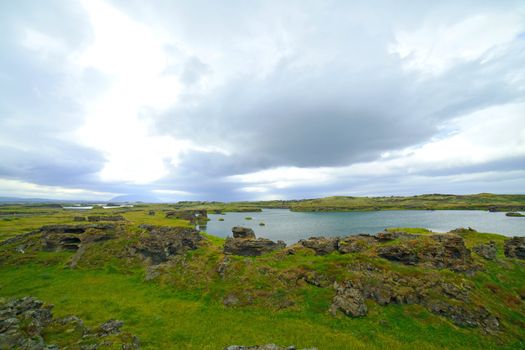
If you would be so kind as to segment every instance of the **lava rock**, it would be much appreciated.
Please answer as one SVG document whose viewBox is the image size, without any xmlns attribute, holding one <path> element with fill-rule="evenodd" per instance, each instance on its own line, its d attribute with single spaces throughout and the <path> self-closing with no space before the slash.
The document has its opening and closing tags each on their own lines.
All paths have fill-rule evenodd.
<svg viewBox="0 0 525 350">
<path fill-rule="evenodd" d="M 132 253 L 137 253 L 150 260 L 152 264 L 159 264 L 167 261 L 170 257 L 183 254 L 190 250 L 194 250 L 198 248 L 201 242 L 205 239 L 198 231 L 192 228 L 145 225 L 138 226 L 147 232 L 148 236 L 140 238 L 138 243 L 131 247 Z"/>
<path fill-rule="evenodd" d="M 237 226 L 232 228 L 232 233 L 234 238 L 241 239 L 255 239 L 256 237 L 254 231 L 250 228 L 241 227 Z"/>
<path fill-rule="evenodd" d="M 365 298 L 361 288 L 354 283 L 350 282 L 347 282 L 342 284 L 334 283 L 334 287 L 336 291 L 336 294 L 333 299 L 330 311 L 335 317 L 337 311 L 341 311 L 348 316 L 356 317 L 365 316 L 367 313 L 367 307 L 365 303 Z"/>
<path fill-rule="evenodd" d="M 229 254 L 243 256 L 259 256 L 263 254 L 282 249 L 286 247 L 286 245 L 283 241 L 279 241 L 275 242 L 265 238 L 251 239 L 227 238 L 224 247 L 224 253 Z"/>
<path fill-rule="evenodd" d="M 326 255 L 332 253 L 338 249 L 339 238 L 335 237 L 311 237 L 304 240 L 300 240 L 299 243 L 300 244 L 307 248 L 309 248 L 315 251 L 316 255 Z"/>
<path fill-rule="evenodd" d="M 505 241 L 504 246 L 504 253 L 506 257 L 522 259 L 525 259 L 525 237 L 514 237 L 510 239 Z"/>
<path fill-rule="evenodd" d="M 473 247 L 472 250 L 478 255 L 488 260 L 493 260 L 496 258 L 497 250 L 496 244 L 493 240 L 489 242 L 484 244 L 480 244 Z"/>
</svg>

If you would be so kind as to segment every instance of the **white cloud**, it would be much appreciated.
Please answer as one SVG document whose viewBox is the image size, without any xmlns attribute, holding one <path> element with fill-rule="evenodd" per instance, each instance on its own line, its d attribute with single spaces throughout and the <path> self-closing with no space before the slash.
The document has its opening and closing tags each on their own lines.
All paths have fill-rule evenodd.
<svg viewBox="0 0 525 350">
<path fill-rule="evenodd" d="M 77 199 L 82 198 L 88 200 L 106 200 L 116 195 L 115 193 L 107 192 L 91 191 L 75 188 L 67 188 L 59 186 L 49 186 L 41 185 L 19 180 L 5 179 L 0 179 L 0 193 L 5 196 L 18 196 L 44 198 L 55 199 Z"/>
<path fill-rule="evenodd" d="M 174 138 L 170 136 L 152 136 L 151 131 L 152 120 L 148 116 L 148 109 L 162 111 L 176 103 L 182 88 L 177 76 L 165 74 L 169 59 L 165 47 L 170 44 L 162 34 L 154 32 L 148 27 L 132 20 L 111 6 L 99 0 L 90 0 L 82 2 L 89 15 L 94 37 L 91 45 L 77 57 L 77 64 L 85 68 L 94 68 L 106 74 L 111 80 L 109 90 L 93 101 L 84 101 L 86 112 L 85 124 L 75 133 L 82 144 L 98 149 L 105 155 L 107 162 L 99 174 L 102 181 L 119 181 L 140 184 L 153 182 L 169 174 L 169 168 L 177 166 L 181 153 L 194 148 L 191 142 Z"/>
<path fill-rule="evenodd" d="M 455 23 L 436 23 L 429 21 L 416 30 L 403 30 L 396 32 L 395 41 L 389 48 L 390 52 L 398 55 L 404 62 L 405 69 L 433 74 L 440 74 L 459 63 L 481 59 L 483 63 L 503 53 L 507 46 L 522 32 L 525 19 L 519 12 L 476 14 Z"/>
</svg>

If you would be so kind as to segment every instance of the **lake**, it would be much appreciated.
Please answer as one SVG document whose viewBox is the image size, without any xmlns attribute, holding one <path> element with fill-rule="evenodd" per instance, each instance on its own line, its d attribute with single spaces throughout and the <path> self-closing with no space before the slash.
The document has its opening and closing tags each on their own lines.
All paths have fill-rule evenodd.
<svg viewBox="0 0 525 350">
<path fill-rule="evenodd" d="M 231 236 L 231 227 L 236 226 L 252 227 L 258 237 L 268 238 L 274 240 L 282 240 L 289 244 L 313 236 L 339 236 L 352 235 L 360 233 L 377 233 L 388 227 L 422 227 L 430 229 L 436 232 L 446 232 L 459 227 L 471 227 L 480 232 L 498 233 L 508 236 L 525 236 L 525 218 L 515 217 L 506 217 L 504 212 L 493 213 L 486 211 L 464 210 L 447 210 L 425 211 L 412 210 L 394 211 L 352 212 L 333 212 L 328 213 L 310 212 L 293 212 L 286 209 L 265 209 L 261 212 L 245 213 L 208 214 L 210 220 L 205 228 L 201 226 L 201 229 L 213 235 L 221 237 Z M 262 221 L 266 226 L 258 226 Z M 252 220 L 245 220 L 246 217 L 252 217 Z M 225 221 L 217 221 L 221 217 Z"/>
</svg>

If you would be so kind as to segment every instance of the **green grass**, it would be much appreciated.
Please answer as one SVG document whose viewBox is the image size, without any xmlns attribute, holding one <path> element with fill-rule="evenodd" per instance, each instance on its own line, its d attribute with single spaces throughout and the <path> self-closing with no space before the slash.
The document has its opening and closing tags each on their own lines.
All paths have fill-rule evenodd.
<svg viewBox="0 0 525 350">
<path fill-rule="evenodd" d="M 302 312 L 278 311 L 269 313 L 266 309 L 254 307 L 226 308 L 219 303 L 204 299 L 199 294 L 175 290 L 171 287 L 160 287 L 153 283 L 145 283 L 138 275 L 126 275 L 104 271 L 83 271 L 35 265 L 26 265 L 15 268 L 0 267 L 1 282 L 0 295 L 4 297 L 33 295 L 55 305 L 54 313 L 58 316 L 74 314 L 85 320 L 88 326 L 94 326 L 112 318 L 125 320 L 124 330 L 134 333 L 141 339 L 142 349 L 219 349 L 232 344 L 257 344 L 273 342 L 285 345 L 294 344 L 300 347 L 317 346 L 321 349 L 422 349 L 462 348 L 467 349 L 512 349 L 514 344 L 499 344 L 473 330 L 459 328 L 417 306 L 395 305 L 381 307 L 371 303 L 369 315 L 365 318 L 353 319 L 341 316 L 334 319 L 324 311 L 328 305 L 322 289 L 311 287 L 304 291 L 309 302 Z"/>
<path fill-rule="evenodd" d="M 147 283 L 144 279 L 146 266 L 141 260 L 126 253 L 128 245 L 138 240 L 140 223 L 190 227 L 187 221 L 165 218 L 163 212 L 172 207 L 163 205 L 145 205 L 138 208 L 106 210 L 96 209 L 84 214 L 118 213 L 127 219 L 117 239 L 92 245 L 85 253 L 76 270 L 65 268 L 73 252 L 54 253 L 29 250 L 23 254 L 15 252 L 16 244 L 0 246 L 0 298 L 31 295 L 55 305 L 54 313 L 58 316 L 74 314 L 85 320 L 88 326 L 95 326 L 111 318 L 122 319 L 126 323 L 124 329 L 138 336 L 141 340 L 143 349 L 219 349 L 232 344 L 248 345 L 270 343 L 327 349 L 512 349 L 525 348 L 525 306 L 519 295 L 525 295 L 525 267 L 522 261 L 506 258 L 503 253 L 504 236 L 466 231 L 462 235 L 468 248 L 481 243 L 496 241 L 498 252 L 496 261 L 488 261 L 473 254 L 474 260 L 483 268 L 472 277 L 452 272 L 405 265 L 378 258 L 372 248 L 361 253 L 317 256 L 310 249 L 298 248 L 293 255 L 276 252 L 257 257 L 228 257 L 226 273 L 218 274 L 218 266 L 226 260 L 222 250 L 224 239 L 203 233 L 207 242 L 198 249 L 177 257 L 161 268 L 161 275 Z M 395 305 L 381 306 L 368 300 L 369 313 L 366 317 L 354 318 L 339 315 L 334 317 L 328 312 L 334 293 L 331 282 L 351 279 L 359 275 L 352 266 L 368 265 L 384 271 L 422 279 L 440 278 L 470 288 L 473 304 L 482 305 L 499 316 L 504 331 L 495 335 L 485 335 L 479 328 L 458 328 L 448 319 L 432 314 L 421 305 Z M 0 221 L 0 232 L 7 237 L 44 224 L 71 223 L 76 213 L 47 208 L 32 209 L 19 207 L 8 209 L 19 211 L 17 220 Z M 322 288 L 312 286 L 298 276 L 317 276 L 327 284 Z M 392 228 L 388 230 L 428 235 L 433 232 L 420 228 Z M 232 294 L 239 298 L 239 305 L 226 308 L 222 303 L 224 297 Z M 23 219 L 24 226 L 18 227 L 15 222 Z M 157 215 L 148 215 L 148 210 L 155 210 Z M 30 238 L 37 244 L 39 237 Z"/>
</svg>

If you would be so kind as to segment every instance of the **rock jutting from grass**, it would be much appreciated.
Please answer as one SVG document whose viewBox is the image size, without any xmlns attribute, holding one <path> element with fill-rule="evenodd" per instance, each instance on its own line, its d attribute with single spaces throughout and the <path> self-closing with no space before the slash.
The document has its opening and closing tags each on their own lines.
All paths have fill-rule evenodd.
<svg viewBox="0 0 525 350">
<path fill-rule="evenodd" d="M 132 350 L 140 350 L 140 344 L 138 338 L 129 333 L 121 331 L 122 321 L 110 320 L 95 328 L 87 328 L 81 319 L 75 316 L 68 316 L 60 318 L 54 318 L 52 314 L 53 305 L 46 305 L 41 301 L 32 297 L 25 297 L 0 303 L 0 349 L 16 349 L 55 350 L 65 348 L 85 349 L 116 348 Z M 46 339 L 54 335 L 60 335 L 51 344 L 47 343 Z"/>
<path fill-rule="evenodd" d="M 166 212 L 165 217 L 174 219 L 187 220 L 192 224 L 198 224 L 204 222 L 206 222 L 208 218 L 207 214 L 207 210 L 172 210 Z"/>
<path fill-rule="evenodd" d="M 192 228 L 176 227 L 160 226 L 148 225 L 144 224 L 139 227 L 144 230 L 147 236 L 140 238 L 139 242 L 133 245 L 130 249 L 132 254 L 138 254 L 148 260 L 153 264 L 159 264 L 167 261 L 170 257 L 183 254 L 190 250 L 194 250 L 198 248 L 201 242 L 204 238 L 198 231 Z"/>
<path fill-rule="evenodd" d="M 505 241 L 504 246 L 504 253 L 506 257 L 514 258 L 525 259 L 525 237 L 514 237 L 510 239 Z"/>
<path fill-rule="evenodd" d="M 241 227 L 234 227 L 232 230 L 233 238 L 229 237 L 226 240 L 223 251 L 226 254 L 245 256 L 258 256 L 267 253 L 285 248 L 286 244 L 282 241 L 274 242 L 268 239 L 262 238 L 257 239 L 252 229 Z"/>
<path fill-rule="evenodd" d="M 267 344 L 263 345 L 245 346 L 233 345 L 229 346 L 223 349 L 226 350 L 317 350 L 317 348 L 299 349 L 298 349 L 294 346 L 283 347 L 273 344 Z"/>
<path fill-rule="evenodd" d="M 497 250 L 496 244 L 494 241 L 490 241 L 490 242 L 482 244 L 478 244 L 471 249 L 478 255 L 488 260 L 493 260 L 496 258 Z"/>
</svg>

